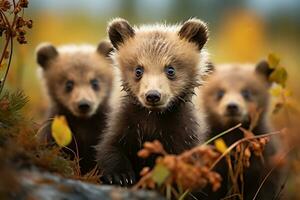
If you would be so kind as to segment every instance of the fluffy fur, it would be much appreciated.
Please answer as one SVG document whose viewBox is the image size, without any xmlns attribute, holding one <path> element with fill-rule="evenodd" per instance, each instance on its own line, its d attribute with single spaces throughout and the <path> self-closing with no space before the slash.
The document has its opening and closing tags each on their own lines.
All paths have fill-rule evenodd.
<svg viewBox="0 0 300 200">
<path fill-rule="evenodd" d="M 191 19 L 181 25 L 171 26 L 159 24 L 151 26 L 132 27 L 125 19 L 115 19 L 109 24 L 108 31 L 110 39 L 116 50 L 113 56 L 116 65 L 120 71 L 120 84 L 124 91 L 119 96 L 117 106 L 110 115 L 110 120 L 102 141 L 98 146 L 97 163 L 103 171 L 102 180 L 106 183 L 125 185 L 132 184 L 139 175 L 140 170 L 145 166 L 153 167 L 155 156 L 145 160 L 138 157 L 137 152 L 141 149 L 144 142 L 148 141 L 159 140 L 169 153 L 177 154 L 189 149 L 202 142 L 205 137 L 204 132 L 205 128 L 201 113 L 195 111 L 195 106 L 191 103 L 195 88 L 201 84 L 202 78 L 206 72 L 207 55 L 203 49 L 208 37 L 207 27 L 203 22 L 197 19 Z"/>
<path fill-rule="evenodd" d="M 271 131 L 267 117 L 269 102 L 269 95 L 268 90 L 271 84 L 268 79 L 272 71 L 268 66 L 267 62 L 263 61 L 256 65 L 250 64 L 233 64 L 219 65 L 215 66 L 215 70 L 208 79 L 202 91 L 202 104 L 207 114 L 208 125 L 210 126 L 210 138 L 242 122 L 242 127 L 248 129 L 250 124 L 250 117 L 249 110 L 251 106 L 262 110 L 259 120 L 253 130 L 254 134 L 263 134 Z M 276 153 L 274 138 L 266 145 L 264 152 L 265 165 L 262 163 L 260 158 L 254 155 L 251 156 L 250 167 L 245 170 L 244 175 L 244 199 L 252 199 L 258 189 L 264 178 L 271 169 L 270 162 L 270 157 Z M 279 184 L 279 172 L 274 171 L 264 184 L 257 199 L 272 199 L 276 194 Z M 223 178 L 222 187 L 215 193 L 207 189 L 208 199 L 220 199 L 225 197 L 230 188 L 227 177 L 228 177 L 227 163 L 223 160 L 217 167 Z M 227 134 L 223 138 L 228 146 L 244 136 L 241 130 L 237 129 Z"/>
<path fill-rule="evenodd" d="M 57 48 L 50 44 L 43 44 L 38 47 L 37 52 L 37 61 L 42 72 L 42 77 L 50 102 L 49 112 L 47 117 L 50 121 L 55 115 L 63 115 L 65 116 L 73 134 L 73 138 L 72 143 L 68 146 L 76 153 L 76 142 L 79 152 L 81 172 L 85 173 L 92 169 L 96 165 L 95 158 L 95 152 L 94 147 L 97 143 L 99 136 L 104 128 L 106 123 L 106 116 L 110 108 L 108 101 L 113 81 L 113 73 L 112 62 L 109 55 L 112 50 L 112 45 L 108 42 L 101 42 L 97 48 L 89 45 L 84 45 L 80 46 L 70 45 L 64 46 Z M 40 135 L 41 139 L 51 143 L 53 142 L 51 135 L 51 124 L 50 122 Z M 68 150 L 65 151 L 73 157 L 75 155 Z"/>
</svg>

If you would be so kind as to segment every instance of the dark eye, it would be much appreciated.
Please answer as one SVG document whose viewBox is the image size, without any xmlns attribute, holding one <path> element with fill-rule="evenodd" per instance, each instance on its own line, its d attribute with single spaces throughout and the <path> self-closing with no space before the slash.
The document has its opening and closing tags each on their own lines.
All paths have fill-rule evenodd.
<svg viewBox="0 0 300 200">
<path fill-rule="evenodd" d="M 71 92 L 74 87 L 74 81 L 70 80 L 68 80 L 65 84 L 65 91 L 67 92 Z"/>
<path fill-rule="evenodd" d="M 176 71 L 174 67 L 170 66 L 168 66 L 165 68 L 165 72 L 169 79 L 170 78 L 174 78 L 175 74 L 176 74 L 175 71 Z"/>
<path fill-rule="evenodd" d="M 91 87 L 94 89 L 92 90 L 98 91 L 100 87 L 99 86 L 99 81 L 97 79 L 93 79 L 90 81 Z"/>
<path fill-rule="evenodd" d="M 144 72 L 144 71 L 143 67 L 139 66 L 137 68 L 136 66 L 135 73 L 136 78 L 140 79 L 142 76 Z"/>
<path fill-rule="evenodd" d="M 250 100 L 252 95 L 250 90 L 246 89 L 245 89 L 241 91 L 241 95 L 247 100 Z"/>
<path fill-rule="evenodd" d="M 221 89 L 217 91 L 216 96 L 217 100 L 221 100 L 223 97 L 225 93 L 225 91 Z"/>
</svg>

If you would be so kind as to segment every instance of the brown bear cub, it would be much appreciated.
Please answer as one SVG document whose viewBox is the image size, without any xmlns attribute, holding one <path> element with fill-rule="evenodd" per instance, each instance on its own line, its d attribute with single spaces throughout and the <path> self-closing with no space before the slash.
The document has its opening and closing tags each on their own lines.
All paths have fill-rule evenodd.
<svg viewBox="0 0 300 200">
<path fill-rule="evenodd" d="M 256 125 L 252 132 L 257 135 L 271 132 L 267 118 L 269 103 L 269 95 L 268 90 L 271 84 L 268 80 L 272 71 L 269 67 L 267 62 L 263 61 L 256 65 L 246 64 L 235 64 L 219 65 L 215 66 L 214 72 L 208 77 L 207 81 L 202 90 L 202 103 L 206 112 L 208 122 L 210 138 L 242 122 L 242 128 L 248 129 L 250 125 L 250 117 L 251 109 L 255 108 L 262 111 Z M 263 180 L 271 168 L 270 163 L 271 156 L 275 154 L 276 150 L 273 137 L 264 150 L 264 155 L 265 165 L 258 156 L 252 155 L 250 161 L 250 167 L 245 169 L 244 176 L 244 195 L 243 199 L 253 199 L 255 194 Z M 217 168 L 223 179 L 221 188 L 215 193 L 208 191 L 208 199 L 220 199 L 224 198 L 231 187 L 229 183 L 227 165 L 225 161 L 222 161 Z M 276 194 L 279 182 L 279 174 L 275 171 L 267 180 L 260 191 L 257 199 L 272 199 Z M 239 139 L 244 138 L 242 130 L 237 129 L 222 137 L 228 146 L 232 144 Z"/>
<path fill-rule="evenodd" d="M 207 57 L 203 48 L 208 38 L 208 33 L 206 25 L 198 19 L 191 19 L 178 26 L 156 25 L 150 26 L 132 27 L 125 19 L 115 19 L 109 24 L 108 31 L 109 37 L 116 50 L 112 57 L 120 71 L 121 84 L 125 93 L 119 97 L 119 106 L 112 112 L 107 129 L 104 134 L 103 140 L 99 143 L 97 156 L 99 168 L 103 170 L 102 181 L 110 184 L 129 185 L 139 178 L 139 173 L 144 166 L 154 166 L 155 157 L 143 160 L 137 156 L 137 152 L 141 149 L 144 142 L 148 141 L 159 140 L 169 153 L 177 154 L 193 147 L 203 141 L 205 128 L 199 115 L 191 101 L 195 88 L 199 86 L 206 71 Z"/>
<path fill-rule="evenodd" d="M 110 109 L 108 101 L 113 82 L 113 73 L 112 60 L 108 57 L 113 48 L 110 43 L 105 41 L 100 43 L 97 48 L 87 45 L 78 46 L 68 45 L 57 48 L 50 44 L 44 44 L 37 48 L 37 61 L 42 70 L 42 75 L 51 105 L 48 114 L 48 119 L 52 119 L 55 115 L 64 115 L 73 134 L 73 138 L 72 143 L 68 146 L 76 153 L 78 147 L 80 162 L 81 172 L 85 173 L 94 168 L 96 164 L 95 157 L 96 153 L 94 147 L 97 143 L 99 135 L 106 125 L 106 115 Z M 40 137 L 47 140 L 47 142 L 52 143 L 51 132 L 51 122 L 42 132 Z M 72 158 L 75 154 L 66 149 L 66 151 Z"/>
</svg>

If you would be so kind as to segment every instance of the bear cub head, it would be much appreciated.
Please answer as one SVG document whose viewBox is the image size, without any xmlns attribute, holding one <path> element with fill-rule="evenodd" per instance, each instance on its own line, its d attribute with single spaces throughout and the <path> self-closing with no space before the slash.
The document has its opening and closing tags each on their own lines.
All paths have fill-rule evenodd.
<svg viewBox="0 0 300 200">
<path fill-rule="evenodd" d="M 71 114 L 74 116 L 82 118 L 88 118 L 95 114 L 103 101 L 107 99 L 112 84 L 113 74 L 112 62 L 109 55 L 112 50 L 112 45 L 108 42 L 104 41 L 99 44 L 97 48 L 87 45 L 78 46 L 72 45 L 68 45 L 57 48 L 51 44 L 42 44 L 37 49 L 37 61 L 42 70 L 42 75 L 45 82 L 47 91 L 53 106 L 59 110 L 63 110 L 65 112 L 59 114 Z"/>
<path fill-rule="evenodd" d="M 169 26 L 160 24 L 152 25 L 146 25 L 138 27 L 132 27 L 125 19 L 115 19 L 109 24 L 108 29 L 109 38 L 117 51 L 113 54 L 113 58 L 120 70 L 123 87 L 136 104 L 151 111 L 157 111 L 161 112 L 168 109 L 176 103 L 189 101 L 194 92 L 194 88 L 198 86 L 202 75 L 206 72 L 205 65 L 200 66 L 202 62 L 206 61 L 205 51 L 202 50 L 208 38 L 208 32 L 206 24 L 200 20 L 196 19 L 191 19 L 178 26 Z"/>
<path fill-rule="evenodd" d="M 262 111 L 262 115 L 268 110 L 269 97 L 268 90 L 271 84 L 269 81 L 269 77 L 272 72 L 266 61 L 262 61 L 256 65 L 250 64 L 230 64 L 216 65 L 212 74 L 208 77 L 207 82 L 203 88 L 203 104 L 212 124 L 221 128 L 229 128 L 239 123 L 246 124 L 250 124 L 250 116 L 253 109 Z"/>
</svg>

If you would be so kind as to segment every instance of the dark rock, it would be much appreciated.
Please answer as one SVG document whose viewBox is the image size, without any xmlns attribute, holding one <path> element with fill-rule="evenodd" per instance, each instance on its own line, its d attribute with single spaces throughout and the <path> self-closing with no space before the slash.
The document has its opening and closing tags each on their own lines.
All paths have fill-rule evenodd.
<svg viewBox="0 0 300 200">
<path fill-rule="evenodd" d="M 35 171 L 22 171 L 19 177 L 20 181 L 20 191 L 12 195 L 12 199 L 23 200 L 41 200 L 39 199 L 48 200 L 128 200 L 152 200 L 150 199 L 156 200 L 165 199 L 158 194 L 152 191 L 148 191 L 144 190 L 133 191 L 129 189 L 105 185 L 95 185 L 74 180 L 64 178 L 48 173 L 39 172 Z"/>
</svg>

